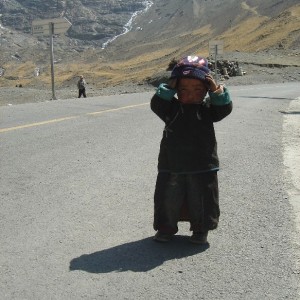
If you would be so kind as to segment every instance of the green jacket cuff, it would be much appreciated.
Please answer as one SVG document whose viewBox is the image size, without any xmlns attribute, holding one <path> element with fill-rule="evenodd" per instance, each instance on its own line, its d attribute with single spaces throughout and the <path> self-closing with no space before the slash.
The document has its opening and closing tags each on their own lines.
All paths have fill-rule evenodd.
<svg viewBox="0 0 300 300">
<path fill-rule="evenodd" d="M 229 104 L 231 102 L 231 98 L 227 88 L 226 87 L 222 87 L 224 88 L 224 92 L 220 94 L 212 93 L 214 92 L 209 92 L 210 99 L 210 103 L 213 105 L 220 106 Z"/>
<path fill-rule="evenodd" d="M 175 94 L 176 94 L 176 90 L 170 89 L 167 84 L 161 83 L 157 89 L 156 94 L 156 95 L 163 99 L 163 100 L 170 101 L 171 101 Z"/>
</svg>

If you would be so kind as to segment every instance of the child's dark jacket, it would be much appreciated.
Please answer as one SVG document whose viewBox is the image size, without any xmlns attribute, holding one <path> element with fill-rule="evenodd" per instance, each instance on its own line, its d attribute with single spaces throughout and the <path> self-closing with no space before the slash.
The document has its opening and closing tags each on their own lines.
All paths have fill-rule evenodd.
<svg viewBox="0 0 300 300">
<path fill-rule="evenodd" d="M 220 94 L 210 93 L 210 97 L 200 104 L 182 104 L 174 97 L 170 101 L 162 99 L 156 93 L 151 100 L 151 108 L 166 124 L 160 146 L 160 151 L 158 161 L 158 171 L 163 172 L 183 174 L 208 172 L 209 171 L 217 171 L 219 168 L 219 162 L 217 152 L 217 145 L 213 123 L 221 120 L 232 112 L 232 103 L 226 87 L 224 87 L 224 92 Z"/>
</svg>

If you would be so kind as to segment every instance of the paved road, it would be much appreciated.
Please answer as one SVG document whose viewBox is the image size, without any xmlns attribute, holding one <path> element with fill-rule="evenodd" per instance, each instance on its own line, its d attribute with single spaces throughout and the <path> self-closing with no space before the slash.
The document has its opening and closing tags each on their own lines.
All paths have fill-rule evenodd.
<svg viewBox="0 0 300 300">
<path fill-rule="evenodd" d="M 0 139 L 1 143 L 0 262 L 0 299 L 216 299 L 299 299 L 300 265 L 300 243 L 297 231 L 296 199 L 299 195 L 299 180 L 296 162 L 300 112 L 298 83 L 231 87 L 235 110 L 228 118 L 216 125 L 221 163 L 220 180 L 221 219 L 220 227 L 209 235 L 210 246 L 206 248 L 188 244 L 188 224 L 181 222 L 178 236 L 169 244 L 158 244 L 152 241 L 153 194 L 156 174 L 156 162 L 163 124 L 149 109 L 150 93 L 68 100 L 5 107 L 1 107 Z"/>
</svg>

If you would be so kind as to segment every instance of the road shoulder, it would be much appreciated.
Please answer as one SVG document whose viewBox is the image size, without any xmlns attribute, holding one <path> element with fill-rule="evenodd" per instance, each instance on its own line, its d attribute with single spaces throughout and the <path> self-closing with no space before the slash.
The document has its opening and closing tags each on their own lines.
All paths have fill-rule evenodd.
<svg viewBox="0 0 300 300">
<path fill-rule="evenodd" d="M 295 219 L 296 231 L 293 235 L 295 242 L 297 251 L 297 255 L 298 259 L 296 268 L 299 270 L 300 268 L 300 223 L 300 168 L 299 170 L 300 162 L 300 96 L 298 98 L 292 101 L 289 106 L 287 111 L 285 112 L 283 126 L 283 143 L 284 163 L 286 167 L 286 172 L 285 176 L 288 187 L 289 200 L 294 211 L 295 215 Z"/>
</svg>

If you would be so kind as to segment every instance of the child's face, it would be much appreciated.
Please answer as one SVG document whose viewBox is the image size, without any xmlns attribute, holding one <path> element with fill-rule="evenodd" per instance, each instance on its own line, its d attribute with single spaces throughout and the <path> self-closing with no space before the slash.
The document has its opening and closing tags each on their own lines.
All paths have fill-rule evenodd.
<svg viewBox="0 0 300 300">
<path fill-rule="evenodd" d="M 189 78 L 181 78 L 178 83 L 177 89 L 177 93 L 178 99 L 181 102 L 185 104 L 190 104 L 201 103 L 205 97 L 207 92 L 207 88 L 203 82 L 197 79 Z"/>
</svg>

